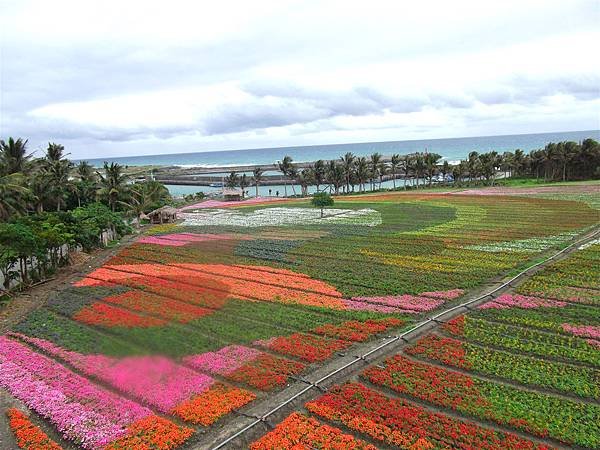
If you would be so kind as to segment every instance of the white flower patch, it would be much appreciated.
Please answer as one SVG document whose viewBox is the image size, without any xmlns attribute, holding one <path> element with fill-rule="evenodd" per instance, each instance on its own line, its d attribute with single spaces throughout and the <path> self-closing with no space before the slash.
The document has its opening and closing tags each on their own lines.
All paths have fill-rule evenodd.
<svg viewBox="0 0 600 450">
<path fill-rule="evenodd" d="M 296 208 L 276 207 L 261 209 L 246 213 L 240 210 L 228 209 L 210 209 L 188 213 L 183 213 L 179 216 L 185 219 L 181 226 L 231 226 L 250 227 L 273 226 L 333 224 L 342 224 L 372 227 L 382 224 L 380 212 L 370 208 L 357 210 L 345 209 L 324 209 L 322 219 L 318 208 Z"/>
<path fill-rule="evenodd" d="M 579 234 L 576 232 L 568 232 L 553 236 L 544 238 L 533 238 L 520 240 L 501 242 L 491 244 L 466 246 L 465 248 L 471 250 L 477 250 L 487 252 L 539 252 L 569 241 Z"/>
<path fill-rule="evenodd" d="M 600 244 L 600 238 L 597 238 L 579 246 L 578 249 L 579 250 L 583 250 L 595 245 Z"/>
</svg>

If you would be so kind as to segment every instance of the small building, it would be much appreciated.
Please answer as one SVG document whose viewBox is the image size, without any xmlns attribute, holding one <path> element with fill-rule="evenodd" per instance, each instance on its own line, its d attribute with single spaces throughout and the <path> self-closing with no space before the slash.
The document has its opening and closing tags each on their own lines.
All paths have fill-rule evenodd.
<svg viewBox="0 0 600 450">
<path fill-rule="evenodd" d="M 222 194 L 225 201 L 239 201 L 241 200 L 243 196 L 243 192 L 241 189 L 223 188 L 223 192 Z"/>
<path fill-rule="evenodd" d="M 147 214 L 148 218 L 152 224 L 156 224 L 171 223 L 177 221 L 177 209 L 167 205 L 157 209 Z"/>
</svg>

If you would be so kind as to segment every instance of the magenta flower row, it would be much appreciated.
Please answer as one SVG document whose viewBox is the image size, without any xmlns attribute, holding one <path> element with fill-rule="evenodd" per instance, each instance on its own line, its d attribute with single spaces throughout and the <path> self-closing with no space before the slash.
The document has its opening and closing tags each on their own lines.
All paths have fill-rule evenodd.
<svg viewBox="0 0 600 450">
<path fill-rule="evenodd" d="M 22 339 L 48 353 L 67 362 L 87 375 L 95 377 L 114 387 L 121 392 L 129 394 L 139 400 L 157 408 L 163 412 L 168 412 L 180 403 L 189 399 L 194 395 L 206 391 L 216 381 L 210 376 L 198 373 L 163 356 L 136 356 L 119 359 L 101 355 L 86 355 L 66 350 L 46 340 L 14 334 Z"/>
<path fill-rule="evenodd" d="M 600 326 L 582 325 L 573 325 L 565 323 L 561 325 L 563 330 L 577 336 L 595 339 L 600 340 Z"/>
<path fill-rule="evenodd" d="M 145 407 L 116 395 L 97 386 L 81 376 L 75 374 L 56 362 L 31 350 L 24 345 L 2 336 L 0 340 L 0 385 L 6 389 L 15 397 L 55 425 L 65 438 L 76 442 L 86 449 L 93 449 L 102 447 L 124 435 L 126 431 L 126 427 L 135 421 L 151 415 L 151 411 Z"/>
<path fill-rule="evenodd" d="M 214 352 L 209 352 L 185 357 L 183 361 L 188 365 L 199 370 L 203 370 L 212 373 L 227 376 L 242 366 L 258 357 L 262 353 L 258 350 L 238 345 L 231 345 Z"/>
</svg>

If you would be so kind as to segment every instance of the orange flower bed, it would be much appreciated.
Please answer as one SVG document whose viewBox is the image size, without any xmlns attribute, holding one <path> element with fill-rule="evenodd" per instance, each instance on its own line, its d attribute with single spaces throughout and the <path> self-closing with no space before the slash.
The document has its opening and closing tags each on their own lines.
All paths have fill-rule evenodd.
<svg viewBox="0 0 600 450">
<path fill-rule="evenodd" d="M 150 293 L 138 291 L 129 291 L 122 294 L 107 297 L 103 299 L 104 301 L 138 311 L 157 315 L 167 320 L 172 320 L 181 323 L 186 323 L 212 313 L 213 310 L 192 305 L 160 296 Z"/>
<path fill-rule="evenodd" d="M 179 426 L 170 421 L 155 415 L 150 416 L 137 421 L 128 427 L 127 431 L 127 435 L 108 445 L 104 450 L 124 450 L 128 449 L 145 450 L 166 450 L 175 448 L 182 444 L 194 433 L 193 429 Z"/>
<path fill-rule="evenodd" d="M 260 345 L 280 353 L 297 357 L 304 360 L 311 362 L 323 361 L 330 358 L 334 352 L 344 349 L 350 346 L 350 342 L 337 339 L 330 339 L 299 333 L 295 333 L 289 336 L 282 336 L 255 342 L 256 345 Z"/>
<path fill-rule="evenodd" d="M 339 429 L 328 425 L 323 424 L 317 420 L 298 413 L 292 413 L 272 431 L 250 445 L 250 450 L 268 450 L 316 448 L 326 450 L 376 450 L 376 447 L 352 436 L 344 433 Z"/>
<path fill-rule="evenodd" d="M 133 280 L 140 285 L 152 284 L 157 280 L 182 281 L 189 285 L 204 287 L 208 281 L 225 286 L 229 298 L 269 301 L 324 307 L 332 309 L 348 309 L 342 300 L 342 295 L 333 287 L 321 281 L 312 279 L 304 275 L 285 270 L 262 270 L 261 266 L 232 266 L 217 264 L 182 264 L 174 265 L 152 264 L 123 264 L 125 265 L 106 266 L 96 270 L 87 277 L 75 283 L 75 286 L 99 286 L 114 282 L 126 284 Z"/>
<path fill-rule="evenodd" d="M 124 309 L 101 303 L 95 303 L 78 311 L 73 317 L 76 320 L 91 325 L 96 325 L 108 327 L 124 327 L 128 328 L 139 327 L 143 328 L 157 326 L 161 326 L 167 323 L 166 321 L 158 318 L 148 317 L 142 316 Z"/>
<path fill-rule="evenodd" d="M 17 444 L 21 449 L 34 450 L 60 450 L 63 448 L 52 440 L 37 426 L 33 424 L 27 416 L 16 408 L 10 408 L 6 413 L 9 419 L 9 425 L 16 438 Z"/>
<path fill-rule="evenodd" d="M 172 413 L 186 421 L 196 424 L 207 426 L 212 424 L 223 416 L 240 407 L 254 400 L 256 397 L 253 393 L 245 390 L 221 384 L 216 384 L 207 391 L 179 405 L 172 410 Z"/>
</svg>

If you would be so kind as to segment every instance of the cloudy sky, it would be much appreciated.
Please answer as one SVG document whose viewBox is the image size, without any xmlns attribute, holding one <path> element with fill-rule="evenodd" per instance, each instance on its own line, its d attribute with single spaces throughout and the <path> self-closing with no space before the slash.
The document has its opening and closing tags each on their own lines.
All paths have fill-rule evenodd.
<svg viewBox="0 0 600 450">
<path fill-rule="evenodd" d="M 76 158 L 299 145 L 598 129 L 600 108 L 600 60 L 598 56 L 600 5 L 599 0 L 405 1 L 253 1 L 51 0 L 0 0 L 1 18 L 0 135 L 29 137 L 31 149 L 43 148 L 48 141 L 62 142 Z"/>
</svg>

